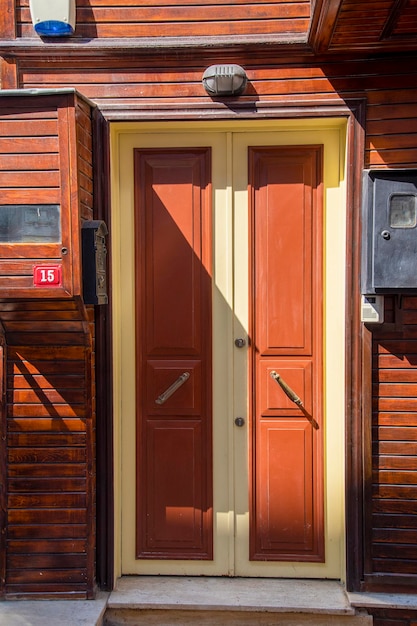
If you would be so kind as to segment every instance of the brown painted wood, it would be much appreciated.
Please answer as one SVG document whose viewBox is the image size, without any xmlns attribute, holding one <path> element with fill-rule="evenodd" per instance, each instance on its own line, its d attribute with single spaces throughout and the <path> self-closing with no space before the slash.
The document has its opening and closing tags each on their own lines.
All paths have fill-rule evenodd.
<svg viewBox="0 0 417 626">
<path fill-rule="evenodd" d="M 138 403 L 137 410 L 137 558 L 179 559 L 212 559 L 212 465 L 211 420 L 211 220 L 210 150 L 205 148 L 184 150 L 135 150 L 136 263 Z M 162 404 L 155 403 L 156 399 L 185 372 L 190 378 Z"/>
<path fill-rule="evenodd" d="M 7 460 L 6 462 L 7 452 L 6 442 L 7 434 L 7 425 L 6 402 L 5 397 L 7 386 L 6 382 L 7 370 L 7 349 L 4 331 L 0 324 L 0 531 L 0 597 L 3 597 L 5 592 L 6 568 L 6 539 L 7 517 L 7 483 L 6 479 L 7 473 Z"/>
<path fill-rule="evenodd" d="M 366 383 L 371 365 L 370 359 L 364 360 L 364 355 L 370 352 L 366 334 L 359 317 L 360 305 L 360 289 L 359 282 L 361 257 L 359 247 L 354 243 L 360 240 L 361 228 L 360 207 L 362 171 L 364 166 L 365 142 L 365 117 L 366 111 L 364 101 L 353 101 L 354 115 L 349 118 L 347 144 L 348 155 L 347 164 L 347 212 L 346 235 L 347 248 L 346 281 L 346 341 L 345 354 L 346 376 L 346 400 L 345 404 L 346 418 L 345 438 L 346 452 L 346 495 L 347 499 L 346 522 L 346 552 L 347 588 L 352 589 L 359 589 L 363 570 L 364 516 L 364 503 L 366 499 L 365 485 L 366 465 L 364 461 L 364 433 L 366 433 L 365 412 L 370 401 L 369 392 Z"/>
<path fill-rule="evenodd" d="M 415 518 L 416 474 L 417 408 L 414 401 L 415 391 L 413 386 L 416 358 L 416 319 L 414 312 L 417 308 L 416 297 L 408 297 L 404 302 L 404 308 L 398 309 L 398 299 L 395 303 L 394 315 L 401 316 L 402 323 L 393 329 L 387 324 L 375 330 L 372 339 L 373 353 L 372 388 L 373 392 L 372 445 L 373 456 L 369 457 L 372 468 L 370 497 L 365 529 L 368 539 L 365 545 L 365 565 L 363 589 L 379 591 L 387 588 L 404 591 L 413 587 L 416 581 L 416 560 L 410 545 L 414 540 L 416 524 Z"/>
<path fill-rule="evenodd" d="M 160 2 L 147 1 L 139 6 L 130 0 L 116 6 L 98 1 L 77 5 L 77 26 L 75 36 L 83 38 L 152 37 L 173 37 L 206 36 L 209 31 L 213 36 L 220 35 L 278 33 L 276 34 L 297 33 L 305 34 L 308 28 L 310 12 L 310 3 L 306 0 L 288 0 L 271 3 L 266 1 L 241 0 L 231 3 L 218 2 L 210 0 L 183 2 L 179 5 L 171 0 Z M 22 8 L 18 11 L 17 26 L 19 36 L 26 38 L 35 36 L 30 18 L 27 0 L 22 0 L 17 4 Z"/>
<path fill-rule="evenodd" d="M 322 432 L 322 312 L 321 308 L 322 244 L 321 170 L 322 156 L 320 147 L 286 147 L 250 148 L 249 159 L 253 247 L 252 252 L 252 325 L 251 338 L 254 388 L 252 425 L 253 431 L 252 471 L 253 475 L 251 515 L 251 560 L 324 561 L 324 534 Z M 302 398 L 307 417 L 297 405 L 291 402 L 270 374 L 277 371 L 289 386 Z M 312 426 L 312 419 L 319 427 Z"/>
<path fill-rule="evenodd" d="M 311 26 L 309 32 L 309 44 L 318 52 L 327 50 L 330 44 L 337 21 L 337 18 L 344 0 L 331 0 L 330 2 L 325 0 L 315 0 L 313 7 L 311 21 Z"/>
<path fill-rule="evenodd" d="M 73 302 L 9 302 L 0 303 L 6 314 L 5 332 L 11 343 L 7 366 L 7 498 L 6 569 L 5 590 L 7 597 L 43 595 L 60 597 L 73 592 L 84 598 L 91 597 L 94 589 L 94 553 L 95 547 L 93 501 L 95 475 L 93 449 L 94 413 L 91 404 L 91 339 L 88 325 L 82 321 L 91 317 Z M 73 340 L 70 349 L 64 346 L 66 333 L 59 330 L 60 326 L 67 327 Z M 17 313 L 18 321 L 13 319 L 13 310 Z M 26 321 L 22 321 L 22 313 L 26 313 Z M 77 414 L 86 416 L 82 421 Z M 54 333 L 54 323 L 59 326 Z M 79 320 L 73 319 L 76 312 Z"/>
<path fill-rule="evenodd" d="M 78 296 L 82 293 L 81 278 L 80 231 L 82 220 L 93 218 L 92 130 L 91 106 L 73 93 L 62 95 L 57 93 L 36 97 L 2 97 L 0 104 L 0 187 L 3 203 L 12 205 L 27 204 L 56 204 L 60 206 L 61 218 L 61 242 L 48 244 L 0 244 L 0 286 L 3 298 L 14 297 L 54 298 Z M 62 286 L 47 288 L 34 286 L 33 269 L 35 258 L 40 265 L 52 263 L 62 269 Z"/>
<path fill-rule="evenodd" d="M 4 0 L 0 17 L 0 36 L 3 38 L 14 38 L 16 35 L 16 6 L 14 0 Z"/>
</svg>

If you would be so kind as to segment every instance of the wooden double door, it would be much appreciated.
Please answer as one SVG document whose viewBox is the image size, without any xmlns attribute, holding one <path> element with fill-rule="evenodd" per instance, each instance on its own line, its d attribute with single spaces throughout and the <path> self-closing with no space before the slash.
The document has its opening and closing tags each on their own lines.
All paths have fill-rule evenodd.
<svg viewBox="0 0 417 626">
<path fill-rule="evenodd" d="M 133 248 L 133 326 L 129 334 L 134 350 L 134 419 L 123 429 L 125 441 L 135 439 L 135 464 L 125 471 L 122 510 L 122 573 L 260 576 L 326 576 L 338 570 L 337 558 L 328 555 L 329 527 L 325 482 L 324 313 L 324 145 L 313 131 L 303 144 L 278 132 L 216 132 L 193 133 L 155 132 L 128 134 L 121 168 L 132 168 L 131 191 Z M 341 527 L 337 541 L 343 542 Z"/>
</svg>

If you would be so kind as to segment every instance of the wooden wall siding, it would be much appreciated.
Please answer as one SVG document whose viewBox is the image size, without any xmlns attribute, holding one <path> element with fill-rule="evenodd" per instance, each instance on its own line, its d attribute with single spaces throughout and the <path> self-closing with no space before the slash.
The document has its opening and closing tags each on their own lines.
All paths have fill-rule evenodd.
<svg viewBox="0 0 417 626">
<path fill-rule="evenodd" d="M 94 430 L 95 426 L 94 389 L 91 384 L 92 334 L 93 309 L 82 313 L 74 302 L 22 302 L 0 303 L 0 317 L 4 324 L 8 345 L 7 376 L 7 496 L 8 520 L 6 540 L 6 575 L 5 592 L 8 597 L 37 595 L 50 596 L 92 597 L 94 576 Z"/>
<path fill-rule="evenodd" d="M 0 526 L 1 530 L 0 535 L 0 599 L 3 595 L 6 567 L 6 535 L 5 531 L 7 524 L 6 480 L 7 467 L 6 448 L 7 431 L 6 414 L 6 363 L 7 355 L 5 335 L 2 325 L 0 323 L 0 383 L 1 387 L 0 400 L 0 501 Z"/>
<path fill-rule="evenodd" d="M 116 3 L 105 0 L 77 0 L 77 24 L 75 37 L 88 38 L 189 37 L 244 35 L 257 35 L 306 34 L 309 26 L 310 8 L 309 0 L 235 0 L 184 0 L 180 3 L 173 0 L 143 0 L 139 3 L 135 0 L 125 0 Z M 17 0 L 16 7 L 17 36 L 25 38 L 36 37 L 31 21 L 29 9 L 29 0 Z"/>
<path fill-rule="evenodd" d="M 373 626 L 416 626 L 417 622 L 417 611 L 413 610 L 383 609 L 367 608 L 367 612 L 373 616 Z"/>
<path fill-rule="evenodd" d="M 389 307 L 388 324 L 373 332 L 373 370 L 372 374 L 373 392 L 372 445 L 372 485 L 368 519 L 364 584 L 370 589 L 382 590 L 387 583 L 399 590 L 403 584 L 413 589 L 417 583 L 417 516 L 417 313 L 417 297 L 404 297 L 399 308 L 397 298 L 393 299 L 396 308 Z"/>
<path fill-rule="evenodd" d="M 414 167 L 417 163 L 417 124 L 415 116 L 417 100 L 415 57 L 411 55 L 379 59 L 354 60 L 343 58 L 341 63 L 326 61 L 319 63 L 295 59 L 289 64 L 278 58 L 275 66 L 264 60 L 234 57 L 247 71 L 249 82 L 246 94 L 239 98 L 239 106 L 255 103 L 262 114 L 262 107 L 272 101 L 286 106 L 306 101 L 320 101 L 365 97 L 367 101 L 367 130 L 366 167 Z M 205 68 L 213 62 L 220 61 L 219 56 L 209 60 L 196 54 L 191 65 L 188 60 L 166 59 L 162 71 L 159 59 L 125 60 L 121 72 L 119 59 L 102 59 L 89 64 L 88 69 L 83 63 L 62 60 L 45 62 L 38 59 L 25 58 L 20 61 L 20 81 L 26 88 L 66 86 L 76 86 L 79 91 L 94 100 L 104 109 L 114 104 L 138 109 L 142 116 L 147 109 L 154 119 L 156 108 L 167 109 L 174 106 L 185 107 L 212 105 L 200 82 Z M 218 110 L 225 108 L 219 103 Z"/>
<path fill-rule="evenodd" d="M 58 110 L 46 110 L 40 103 L 38 107 L 29 108 L 23 102 L 21 106 L 14 101 L 9 103 L 3 101 L 0 113 L 0 191 L 2 204 L 35 203 L 60 203 L 59 192 L 60 183 L 59 162 Z"/>
<path fill-rule="evenodd" d="M 57 288 L 39 290 L 33 286 L 33 265 L 44 260 L 62 263 L 72 290 L 63 295 L 79 296 L 81 288 L 81 258 L 79 242 L 82 221 L 93 218 L 93 158 L 91 109 L 88 103 L 71 91 L 65 94 L 51 94 L 43 96 L 3 97 L 0 108 L 0 195 L 3 204 L 60 204 L 62 213 L 62 243 L 43 246 L 21 244 L 16 254 L 16 245 L 1 245 L 0 276 L 0 321 L 3 325 L 7 346 L 6 447 L 5 473 L 7 478 L 5 589 L 1 590 L 9 597 L 39 595 L 87 598 L 93 595 L 95 547 L 95 448 L 94 309 L 84 307 L 78 298 L 62 300 Z M 69 248 L 65 257 L 60 250 L 64 244 Z"/>
</svg>

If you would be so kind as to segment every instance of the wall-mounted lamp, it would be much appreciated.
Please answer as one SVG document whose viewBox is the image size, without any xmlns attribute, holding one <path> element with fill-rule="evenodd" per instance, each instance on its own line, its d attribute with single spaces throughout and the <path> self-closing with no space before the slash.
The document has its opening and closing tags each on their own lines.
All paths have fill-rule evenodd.
<svg viewBox="0 0 417 626">
<path fill-rule="evenodd" d="M 237 96 L 243 93 L 247 84 L 247 76 L 244 69 L 240 66 L 235 64 L 229 65 L 214 65 L 207 68 L 204 73 L 202 79 L 203 86 L 209 95 L 214 96 Z"/>
<path fill-rule="evenodd" d="M 68 36 L 74 33 L 76 21 L 76 7 L 75 0 L 30 0 L 30 7 L 32 22 L 35 30 L 37 34 L 43 37 L 51 37 Z"/>
</svg>

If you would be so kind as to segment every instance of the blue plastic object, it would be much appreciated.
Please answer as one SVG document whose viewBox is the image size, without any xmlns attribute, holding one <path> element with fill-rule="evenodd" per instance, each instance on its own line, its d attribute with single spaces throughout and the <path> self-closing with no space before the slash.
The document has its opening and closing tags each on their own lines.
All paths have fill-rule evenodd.
<svg viewBox="0 0 417 626">
<path fill-rule="evenodd" d="M 39 36 L 49 37 L 68 36 L 74 34 L 74 29 L 69 23 L 55 20 L 49 20 L 41 22 L 35 24 L 34 28 L 36 32 Z"/>
</svg>

